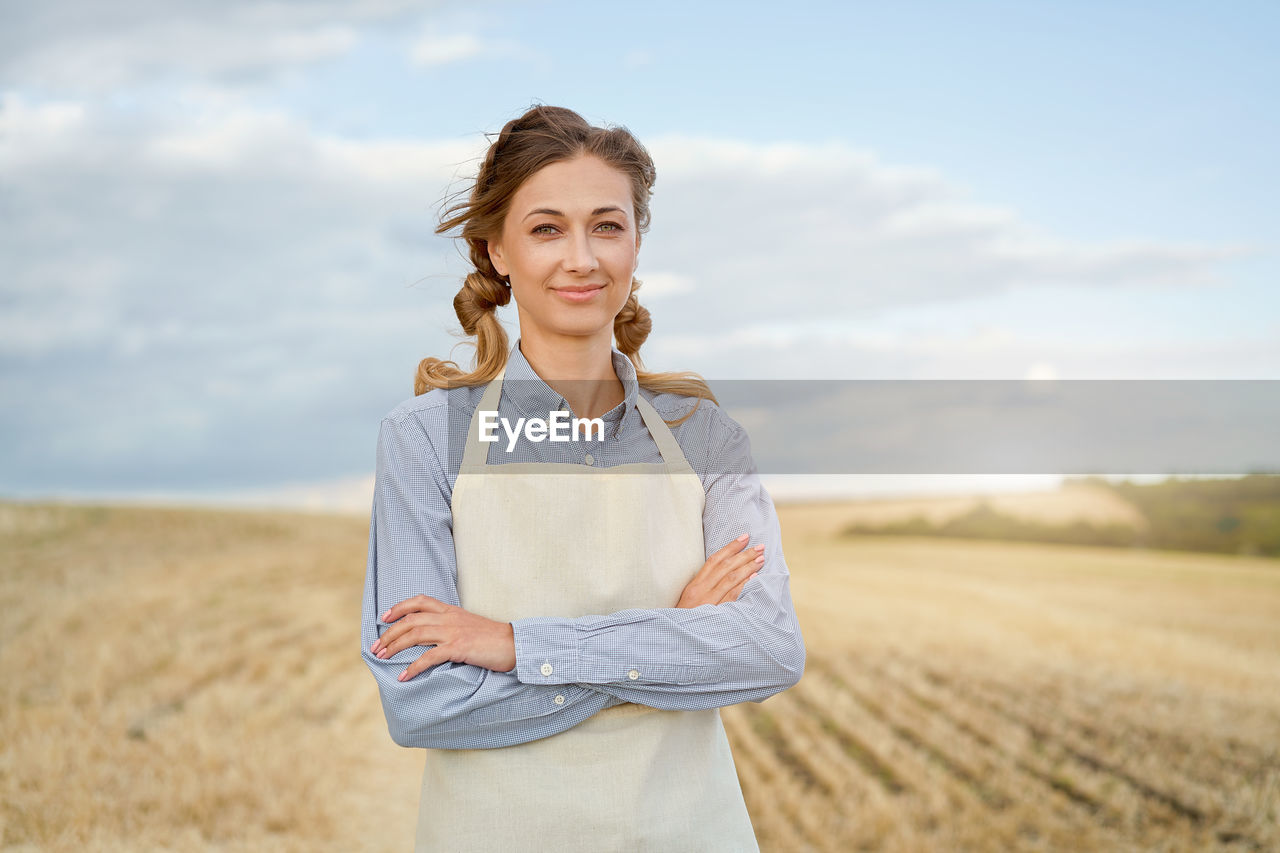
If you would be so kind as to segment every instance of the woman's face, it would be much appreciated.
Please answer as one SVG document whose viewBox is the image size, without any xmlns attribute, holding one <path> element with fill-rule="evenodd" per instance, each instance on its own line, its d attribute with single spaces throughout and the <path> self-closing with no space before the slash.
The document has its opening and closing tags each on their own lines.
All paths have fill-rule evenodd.
<svg viewBox="0 0 1280 853">
<path fill-rule="evenodd" d="M 499 238 L 489 241 L 489 255 L 498 273 L 509 277 L 520 320 L 522 338 L 548 340 L 561 336 L 599 336 L 611 342 L 613 321 L 629 297 L 640 241 L 636 228 L 629 177 L 595 157 L 586 155 L 550 164 L 531 175 L 515 193 Z"/>
</svg>

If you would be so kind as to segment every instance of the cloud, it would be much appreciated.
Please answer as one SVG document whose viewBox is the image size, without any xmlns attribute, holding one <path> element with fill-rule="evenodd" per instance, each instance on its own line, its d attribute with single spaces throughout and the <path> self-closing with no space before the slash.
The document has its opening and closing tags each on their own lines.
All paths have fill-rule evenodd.
<svg viewBox="0 0 1280 853">
<path fill-rule="evenodd" d="M 0 286 L 0 390 L 11 403 L 0 416 L 0 430 L 8 439 L 0 459 L 6 485 L 161 487 L 197 482 L 228 487 L 308 477 L 318 470 L 349 474 L 371 465 L 369 424 L 411 391 L 417 359 L 449 348 L 459 262 L 449 243 L 434 235 L 434 201 L 457 172 L 469 170 L 477 145 L 385 139 L 363 143 L 321 135 L 283 114 L 230 108 L 189 116 L 122 120 L 93 102 L 35 104 L 11 92 L 0 98 L 0 172 L 6 176 L 6 203 L 0 211 L 0 254 L 7 258 Z"/>
<path fill-rule="evenodd" d="M 423 66 L 441 65 L 459 61 L 481 54 L 486 48 L 479 38 L 473 35 L 463 33 L 447 35 L 428 33 L 419 38 L 411 48 L 410 57 L 413 64 Z"/>
<path fill-rule="evenodd" d="M 1220 339 L 1190 341 L 1169 335 L 1139 340 L 1102 336 L 1084 338 L 1052 333 L 1051 325 L 1037 328 L 979 327 L 936 328 L 911 334 L 885 332 L 873 321 L 815 319 L 804 323 L 780 324 L 763 321 L 735 328 L 708 328 L 696 333 L 668 332 L 672 316 L 664 305 L 654 311 L 655 332 L 644 348 L 645 365 L 654 370 L 695 368 L 709 379 L 1096 379 L 1275 379 L 1280 359 L 1280 335 L 1253 339 L 1229 334 Z"/>
<path fill-rule="evenodd" d="M 1250 251 L 1249 247 L 1119 242 L 1104 244 L 1076 243 L 1045 234 L 1011 210 L 972 202 L 935 170 L 882 165 L 874 155 L 842 145 L 751 145 L 737 141 L 669 136 L 648 142 L 658 167 L 651 232 L 646 238 L 646 263 L 656 268 L 687 271 L 700 285 L 685 303 L 689 329 L 711 313 L 726 322 L 745 323 L 764 317 L 777 321 L 797 321 L 819 313 L 824 317 L 854 315 L 906 305 L 965 299 L 1048 284 L 1100 289 L 1138 285 L 1182 286 L 1220 282 L 1221 263 Z"/>
<path fill-rule="evenodd" d="M 412 65 L 429 69 L 466 61 L 476 57 L 491 59 L 499 57 L 514 58 L 545 67 L 549 60 L 547 55 L 519 41 L 479 32 L 490 28 L 491 21 L 463 15 L 453 25 L 462 28 L 458 31 L 448 31 L 439 20 L 431 19 L 409 49 L 409 60 Z"/>
<path fill-rule="evenodd" d="M 287 113 L 251 108 L 208 91 L 190 90 L 180 109 L 158 114 L 122 111 L 89 98 L 38 102 L 13 92 L 0 93 L 0 170 L 6 180 L 0 239 L 6 270 L 0 281 L 0 391 L 10 403 L 0 415 L 6 488 L 115 486 L 156 489 L 192 485 L 228 488 L 322 476 L 355 476 L 371 467 L 372 422 L 411 393 L 413 370 L 424 355 L 449 356 L 457 324 L 450 304 L 465 270 L 455 246 L 433 234 L 438 202 L 475 168 L 485 140 L 355 139 L 323 134 Z M 868 153 L 839 145 L 753 145 L 731 140 L 666 137 L 649 143 L 659 165 L 653 222 L 641 255 L 642 301 L 654 305 L 655 334 L 645 351 L 651 369 L 702 369 L 712 376 L 1019 376 L 1039 361 L 1073 377 L 1084 363 L 1104 371 L 1126 344 L 1036 339 L 1037 330 L 928 330 L 911 336 L 877 329 L 874 315 L 1058 281 L 1081 287 L 1184 286 L 1210 281 L 1235 248 L 1173 244 L 1079 244 L 1035 232 L 1013 212 L 968 202 L 936 171 L 887 165 Z M 1258 365 L 1276 364 L 1275 347 L 1234 354 Z M 514 336 L 516 321 L 510 306 L 502 314 Z"/>
<path fill-rule="evenodd" d="M 673 296 L 677 294 L 692 292 L 696 286 L 693 279 L 687 275 L 662 271 L 650 272 L 638 270 L 636 276 L 641 282 L 640 293 L 645 301 L 656 297 L 661 298 Z"/>
<path fill-rule="evenodd" d="M 1028 367 L 1025 375 L 1025 379 L 1032 380 L 1052 381 L 1058 378 L 1057 372 L 1053 365 L 1045 362 L 1036 362 Z"/>
<path fill-rule="evenodd" d="M 166 0 L 105 4 L 89 0 L 50 0 L 38 3 L 12 4 L 6 8 L 4 26 L 0 31 L 0 77 L 13 85 L 32 85 L 63 92 L 101 92 L 180 73 L 208 79 L 239 80 L 264 76 L 282 69 L 336 58 L 349 52 L 359 40 L 362 29 L 421 14 L 423 6 L 410 0 L 293 0 L 287 3 L 262 3 L 251 0 L 228 0 L 214 4 L 192 0 Z"/>
</svg>

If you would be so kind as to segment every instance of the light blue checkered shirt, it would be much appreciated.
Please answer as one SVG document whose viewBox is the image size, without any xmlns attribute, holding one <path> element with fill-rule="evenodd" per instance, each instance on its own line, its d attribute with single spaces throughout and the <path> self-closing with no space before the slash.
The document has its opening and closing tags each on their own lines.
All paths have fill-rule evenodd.
<svg viewBox="0 0 1280 853">
<path fill-rule="evenodd" d="M 391 738 L 400 746 L 451 749 L 501 747 L 559 734 L 606 707 L 626 701 L 669 710 L 698 710 L 763 699 L 797 683 L 804 669 L 805 649 L 792 603 L 775 507 L 759 480 L 745 430 L 717 406 L 703 399 L 692 416 L 671 431 L 707 492 L 703 520 L 706 557 L 744 533 L 765 546 L 766 561 L 735 602 L 691 608 L 630 609 L 607 615 L 576 618 L 541 617 L 513 620 L 517 665 L 510 673 L 446 661 L 403 683 L 396 677 L 425 650 L 415 645 L 382 661 L 368 650 L 385 626 L 378 618 L 392 605 L 419 593 L 459 606 L 450 502 L 471 417 L 485 387 L 434 390 L 401 402 L 380 423 L 361 633 L 362 657 L 376 678 Z M 505 434 L 489 450 L 490 464 L 525 462 L 584 463 L 589 452 L 596 467 L 663 461 L 635 403 L 641 393 L 665 420 L 673 421 L 694 406 L 695 398 L 640 390 L 630 359 L 614 347 L 612 361 L 626 392 L 624 401 L 605 415 L 604 439 L 561 442 L 519 440 L 509 454 Z M 521 352 L 518 339 L 509 356 L 498 412 L 509 421 L 569 408 L 564 398 L 540 379 Z"/>
</svg>

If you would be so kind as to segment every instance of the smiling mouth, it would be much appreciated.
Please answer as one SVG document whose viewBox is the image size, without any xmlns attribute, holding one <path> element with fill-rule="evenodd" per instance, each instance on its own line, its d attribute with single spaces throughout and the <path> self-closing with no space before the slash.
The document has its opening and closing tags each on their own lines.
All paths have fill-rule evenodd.
<svg viewBox="0 0 1280 853">
<path fill-rule="evenodd" d="M 606 285 L 588 285 L 559 288 L 554 289 L 561 297 L 572 302 L 584 302 L 589 300 L 596 294 L 603 291 Z"/>
</svg>

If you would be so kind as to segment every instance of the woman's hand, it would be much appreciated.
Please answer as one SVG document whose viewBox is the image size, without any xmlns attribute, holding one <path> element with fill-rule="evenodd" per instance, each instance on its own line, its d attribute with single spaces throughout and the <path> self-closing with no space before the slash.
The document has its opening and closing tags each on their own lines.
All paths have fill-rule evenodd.
<svg viewBox="0 0 1280 853">
<path fill-rule="evenodd" d="M 371 647 L 371 652 L 381 659 L 385 659 L 407 648 L 417 645 L 434 645 L 419 657 L 398 677 L 405 682 L 430 667 L 446 661 L 470 664 L 501 672 L 507 672 L 515 668 L 516 662 L 513 628 L 510 623 L 491 620 L 425 595 L 418 595 L 397 603 L 383 615 L 382 622 L 393 623 Z"/>
<path fill-rule="evenodd" d="M 763 544 L 744 550 L 750 535 L 744 534 L 711 555 L 691 581 L 686 585 L 676 606 L 680 608 L 692 608 L 705 604 L 718 604 L 736 600 L 747 582 L 754 576 L 764 563 Z"/>
</svg>

